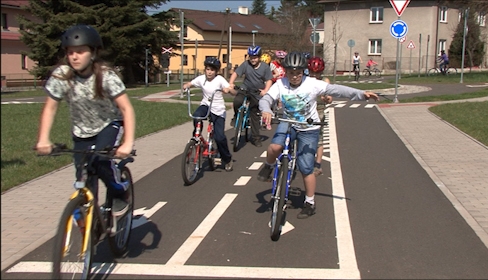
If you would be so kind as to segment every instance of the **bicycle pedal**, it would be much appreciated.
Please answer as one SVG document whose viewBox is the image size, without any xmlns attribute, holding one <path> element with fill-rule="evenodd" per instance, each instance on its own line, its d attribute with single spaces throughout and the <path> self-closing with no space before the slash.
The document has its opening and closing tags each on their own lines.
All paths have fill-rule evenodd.
<svg viewBox="0 0 488 280">
<path fill-rule="evenodd" d="M 289 191 L 289 195 L 294 196 L 300 196 L 301 194 L 301 188 L 297 187 L 290 187 Z"/>
</svg>

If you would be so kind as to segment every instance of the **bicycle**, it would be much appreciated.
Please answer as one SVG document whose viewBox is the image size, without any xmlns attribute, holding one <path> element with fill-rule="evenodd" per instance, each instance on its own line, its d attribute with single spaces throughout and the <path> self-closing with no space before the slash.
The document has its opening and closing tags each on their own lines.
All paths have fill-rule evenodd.
<svg viewBox="0 0 488 280">
<path fill-rule="evenodd" d="M 381 70 L 377 69 L 377 68 L 375 65 L 373 69 L 365 68 L 363 71 L 363 76 L 369 76 L 373 75 L 379 77 L 381 76 Z"/>
<path fill-rule="evenodd" d="M 457 69 L 453 67 L 445 67 L 443 71 L 439 68 L 437 67 L 435 67 L 428 70 L 428 76 L 435 76 L 440 74 L 440 73 L 444 74 L 449 75 L 457 74 Z"/>
<path fill-rule="evenodd" d="M 188 185 L 195 183 L 203 166 L 203 156 L 207 159 L 209 168 L 211 171 L 215 170 L 216 165 L 215 160 L 217 158 L 218 152 L 216 141 L 213 137 L 213 123 L 210 116 L 211 107 L 215 93 L 222 90 L 215 90 L 210 98 L 209 97 L 210 104 L 206 114 L 204 117 L 194 117 L 191 111 L 191 103 L 189 89 L 185 89 L 188 97 L 188 110 L 190 118 L 198 120 L 194 134 L 190 139 L 186 145 L 183 153 L 181 169 L 182 173 L 182 177 L 185 184 Z M 209 122 L 207 128 L 207 139 L 205 139 L 201 132 L 203 128 L 203 122 L 206 118 Z"/>
<path fill-rule="evenodd" d="M 359 81 L 360 73 L 360 71 L 359 64 L 353 64 L 353 69 L 355 76 L 355 81 Z"/>
<path fill-rule="evenodd" d="M 55 144 L 50 156 L 55 156 L 70 153 L 77 153 L 82 154 L 81 166 L 83 167 L 81 179 L 75 183 L 75 191 L 71 196 L 62 214 L 54 241 L 52 272 L 52 279 L 77 278 L 86 279 L 90 276 L 94 247 L 107 237 L 109 245 L 114 257 L 121 257 L 127 252 L 132 226 L 134 202 L 134 191 L 131 173 L 126 164 L 134 161 L 135 151 L 132 152 L 130 157 L 120 160 L 116 165 L 120 172 L 121 180 L 128 182 L 127 197 L 129 208 L 125 214 L 117 217 L 112 214 L 112 195 L 107 191 L 104 205 L 98 206 L 98 177 L 95 169 L 92 165 L 95 156 L 114 159 L 115 150 L 95 150 L 94 146 L 87 150 L 78 150 L 68 149 L 65 144 Z"/>
<path fill-rule="evenodd" d="M 246 88 L 240 88 L 236 86 L 235 89 L 239 90 L 239 94 L 240 93 L 244 95 L 244 99 L 242 104 L 239 108 L 236 116 L 234 125 L 235 131 L 233 146 L 233 151 L 237 153 L 242 133 L 245 132 L 245 142 L 248 142 L 250 139 L 250 135 L 249 131 L 251 126 L 250 125 L 250 113 L 251 113 L 249 108 L 250 104 L 249 98 L 255 98 L 252 94 L 261 92 L 257 90 L 253 92 L 249 92 Z"/>
<path fill-rule="evenodd" d="M 315 122 L 311 119 L 308 119 L 307 122 L 303 122 L 276 117 L 272 119 L 282 122 L 288 122 L 288 127 L 285 139 L 285 145 L 280 155 L 277 157 L 274 169 L 274 173 L 272 181 L 272 194 L 271 198 L 273 201 L 272 211 L 270 223 L 271 230 L 270 231 L 270 236 L 272 241 L 277 241 L 281 234 L 281 229 L 284 222 L 284 212 L 286 208 L 292 180 L 295 178 L 296 172 L 296 163 L 297 153 L 296 149 L 297 143 L 296 137 L 292 143 L 291 140 L 291 134 L 292 124 L 311 125 L 328 125 L 328 122 Z"/>
</svg>

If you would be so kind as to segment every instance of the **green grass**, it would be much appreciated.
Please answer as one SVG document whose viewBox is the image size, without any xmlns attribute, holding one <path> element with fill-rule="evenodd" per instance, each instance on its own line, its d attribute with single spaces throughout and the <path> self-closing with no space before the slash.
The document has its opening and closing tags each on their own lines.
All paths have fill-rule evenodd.
<svg viewBox="0 0 488 280">
<path fill-rule="evenodd" d="M 483 102 L 474 102 L 452 103 L 444 104 L 431 107 L 428 109 L 441 118 L 487 146 L 488 146 L 488 100 Z"/>
<path fill-rule="evenodd" d="M 422 73 L 419 78 L 417 73 L 412 75 L 406 74 L 402 74 L 399 80 L 399 84 L 413 84 L 417 85 L 426 84 L 432 84 L 443 83 L 441 84 L 450 83 L 460 83 L 461 75 L 459 71 L 458 74 L 448 75 L 444 75 L 428 76 Z M 465 71 L 463 74 L 463 83 L 468 84 L 484 83 L 488 83 L 488 72 L 473 72 Z M 395 84 L 395 76 L 388 76 L 384 81 L 388 83 Z"/>
<path fill-rule="evenodd" d="M 470 99 L 488 96 L 488 88 L 483 88 L 478 91 L 459 94 L 444 95 L 432 96 L 425 96 L 415 97 L 403 99 L 400 100 L 401 103 L 424 102 L 448 101 L 455 100 Z M 383 97 L 381 101 L 380 99 L 380 103 L 391 103 L 394 101 L 390 98 L 391 99 L 385 99 Z"/>
<path fill-rule="evenodd" d="M 2 192 L 12 187 L 23 183 L 71 163 L 71 157 L 67 156 L 53 157 L 38 157 L 32 149 L 36 143 L 39 118 L 43 104 L 21 104 L 17 105 L 1 105 L 1 124 L 2 128 L 1 139 L 1 188 Z M 148 102 L 136 100 L 132 100 L 136 116 L 137 127 L 136 132 L 136 138 L 152 133 L 189 121 L 186 104 L 153 102 Z M 72 145 L 70 134 L 70 122 L 66 103 L 62 102 L 59 107 L 51 134 L 51 141 Z"/>
</svg>

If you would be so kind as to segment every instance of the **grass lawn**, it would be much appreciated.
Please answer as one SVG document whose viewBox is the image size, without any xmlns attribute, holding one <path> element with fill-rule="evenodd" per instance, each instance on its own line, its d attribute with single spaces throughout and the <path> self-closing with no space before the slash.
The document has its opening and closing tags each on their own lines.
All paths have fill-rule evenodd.
<svg viewBox="0 0 488 280">
<path fill-rule="evenodd" d="M 2 192 L 66 165 L 72 161 L 70 156 L 54 157 L 38 157 L 32 149 L 36 142 L 39 118 L 43 104 L 20 104 L 16 105 L 2 105 L 1 116 L 1 188 Z M 186 103 L 145 102 L 133 98 L 132 102 L 136 113 L 137 123 L 136 134 L 137 138 L 151 133 L 170 128 L 179 124 L 189 121 Z M 467 102 L 465 103 L 445 104 L 429 108 L 435 114 L 486 145 L 488 144 L 488 102 Z M 51 134 L 51 141 L 71 144 L 68 110 L 66 103 L 62 102 L 59 108 Z M 451 100 L 488 96 L 488 88 L 476 92 L 454 95 L 449 95 L 408 99 L 401 102 L 421 102 Z M 410 84 L 459 83 L 459 76 L 437 77 L 409 77 L 403 74 L 401 83 Z M 165 85 L 151 85 L 147 87 L 137 87 L 128 89 L 128 94 L 132 97 L 141 97 L 154 93 L 181 88 L 179 84 L 171 84 L 169 88 Z M 352 83 L 346 85 L 365 90 L 371 90 L 394 86 L 395 80 L 388 78 L 382 84 Z M 0 94 L 2 99 L 10 97 L 21 97 L 46 96 L 42 90 Z M 480 83 L 487 82 L 486 73 L 465 73 L 464 82 L 469 83 Z M 193 89 L 192 101 L 201 101 L 201 90 Z M 231 102 L 234 98 L 225 96 L 226 102 Z"/>
</svg>

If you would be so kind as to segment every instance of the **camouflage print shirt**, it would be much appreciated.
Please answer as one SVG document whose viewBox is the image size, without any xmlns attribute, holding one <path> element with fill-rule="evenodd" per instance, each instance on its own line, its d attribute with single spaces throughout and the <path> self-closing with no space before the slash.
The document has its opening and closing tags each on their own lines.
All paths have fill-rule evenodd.
<svg viewBox="0 0 488 280">
<path fill-rule="evenodd" d="M 69 106 L 72 125 L 72 131 L 75 136 L 82 138 L 92 137 L 96 135 L 111 122 L 117 120 L 122 120 L 122 114 L 113 99 L 125 92 L 125 85 L 113 70 L 107 69 L 103 72 L 103 90 L 104 98 L 95 98 L 95 75 L 85 78 L 75 75 L 73 79 L 69 80 L 58 77 L 64 77 L 67 72 L 68 74 L 69 66 L 63 65 L 54 70 L 51 76 L 45 84 L 45 90 L 50 97 L 58 101 L 65 99 Z"/>
</svg>

